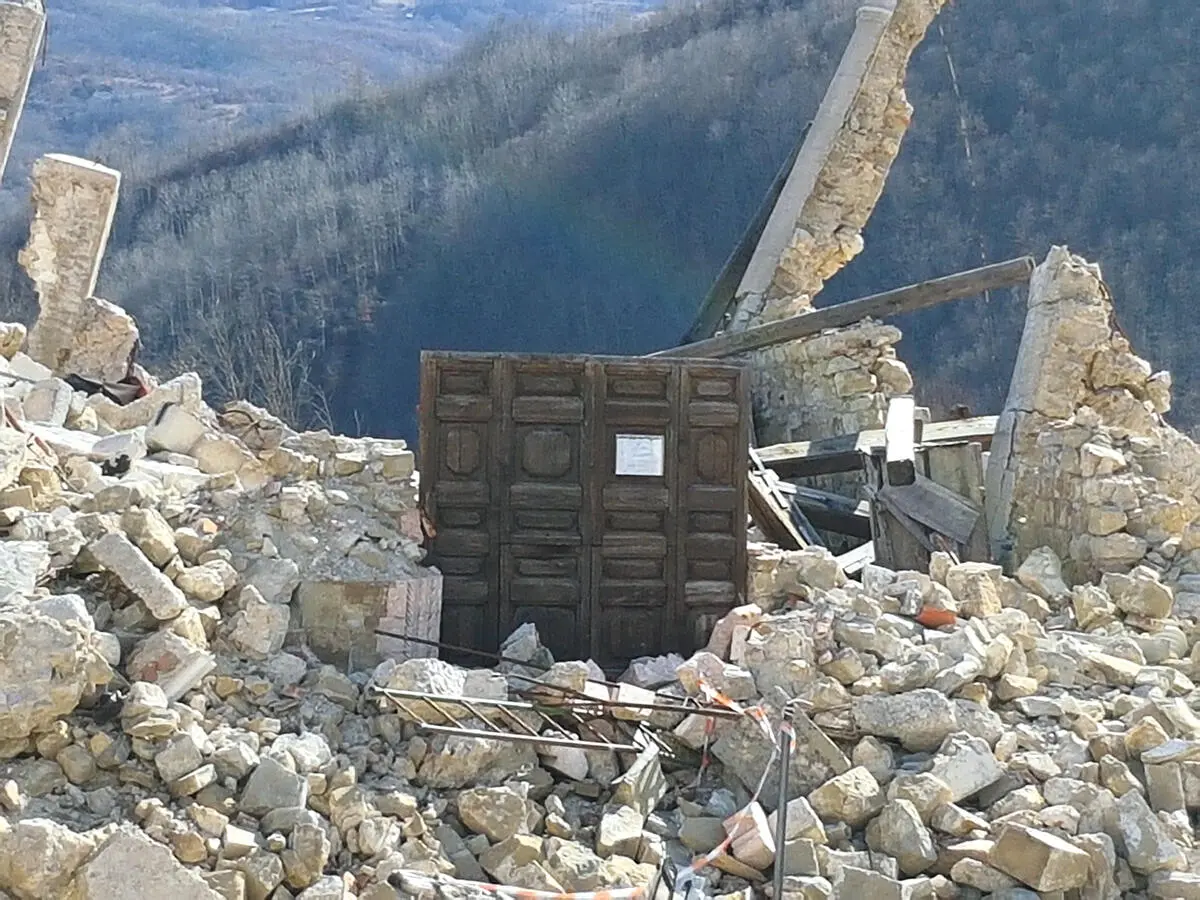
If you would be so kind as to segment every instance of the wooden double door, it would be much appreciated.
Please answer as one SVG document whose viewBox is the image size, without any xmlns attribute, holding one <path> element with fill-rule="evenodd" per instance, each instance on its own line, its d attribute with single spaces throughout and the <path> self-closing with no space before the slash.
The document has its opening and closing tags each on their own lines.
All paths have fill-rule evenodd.
<svg viewBox="0 0 1200 900">
<path fill-rule="evenodd" d="M 639 656 L 690 651 L 703 645 L 715 620 L 743 597 L 746 574 L 746 479 L 750 425 L 747 375 L 742 367 L 709 361 L 428 352 L 422 353 L 420 471 L 422 505 L 437 529 L 432 550 L 443 577 L 442 641 L 490 652 L 518 625 L 532 621 L 556 659 L 592 659 L 612 670 Z"/>
</svg>

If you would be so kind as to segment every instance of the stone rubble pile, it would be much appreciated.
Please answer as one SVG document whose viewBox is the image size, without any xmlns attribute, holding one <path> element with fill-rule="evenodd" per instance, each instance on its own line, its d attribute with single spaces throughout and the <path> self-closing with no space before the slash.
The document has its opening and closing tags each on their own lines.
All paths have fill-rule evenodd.
<svg viewBox="0 0 1200 900">
<path fill-rule="evenodd" d="M 1149 565 L 1071 585 L 1054 550 L 1038 547 L 1009 579 L 998 567 L 935 554 L 928 574 L 867 567 L 860 582 L 847 579 L 828 552 L 754 545 L 748 600 L 716 625 L 707 648 L 691 656 L 636 660 L 613 690 L 593 663 L 553 660 L 527 625 L 502 650 L 524 664 L 472 671 L 420 656 L 345 675 L 310 649 L 297 598 L 306 579 L 420 576 L 412 458 L 401 444 L 294 433 L 264 412 L 239 403 L 218 414 L 203 404 L 195 376 L 175 378 L 125 407 L 70 391 L 13 348 L 5 370 L 35 378 L 6 387 L 0 555 L 0 676 L 6 703 L 0 719 L 0 896 L 86 898 L 158 896 L 263 900 L 471 895 L 470 889 L 432 888 L 415 876 L 498 883 L 559 893 L 658 885 L 660 871 L 687 872 L 694 857 L 725 847 L 690 883 L 702 896 L 761 897 L 778 866 L 789 898 L 1186 898 L 1200 896 L 1200 854 L 1189 815 L 1200 807 L 1197 612 Z M 667 743 L 636 754 L 428 733 L 376 689 L 494 700 L 562 688 L 612 700 L 609 724 L 643 722 Z M 789 767 L 785 845 L 775 845 L 780 779 L 772 745 L 756 720 L 621 706 L 654 698 L 680 701 L 716 692 L 743 706 L 760 706 L 776 734 L 787 705 L 797 736 Z M 435 725 L 446 708 L 419 703 L 418 716 Z"/>
</svg>

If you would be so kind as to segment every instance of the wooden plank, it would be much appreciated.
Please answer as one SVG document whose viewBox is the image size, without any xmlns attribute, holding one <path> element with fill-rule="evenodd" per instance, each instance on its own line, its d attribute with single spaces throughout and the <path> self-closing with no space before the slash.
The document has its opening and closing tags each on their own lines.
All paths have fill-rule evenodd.
<svg viewBox="0 0 1200 900">
<path fill-rule="evenodd" d="M 915 401 L 911 395 L 890 398 L 887 412 L 885 428 L 885 457 L 888 473 L 888 481 L 890 485 L 912 484 L 916 477 L 915 462 Z"/>
<path fill-rule="evenodd" d="M 961 545 L 965 545 L 970 541 L 982 512 L 981 508 L 973 505 L 952 491 L 921 475 L 917 475 L 913 483 L 906 485 L 888 485 L 879 492 L 879 496 L 887 503 L 889 509 L 949 538 Z"/>
<path fill-rule="evenodd" d="M 781 486 L 791 497 L 791 504 L 805 513 L 808 519 L 815 527 L 840 534 L 867 539 L 871 538 L 870 517 L 870 505 L 866 500 L 858 501 L 835 494 L 808 487 L 785 484 Z"/>
<path fill-rule="evenodd" d="M 748 507 L 752 519 L 764 533 L 768 540 L 787 550 L 797 550 L 807 546 L 786 510 L 779 505 L 766 482 L 765 475 L 752 469 L 747 480 Z"/>
<path fill-rule="evenodd" d="M 722 358 L 817 334 L 826 329 L 844 327 L 868 318 L 882 318 L 926 308 L 946 302 L 979 295 L 985 292 L 1027 283 L 1036 263 L 1030 256 L 1015 259 L 865 297 L 736 332 L 729 333 L 651 354 L 649 357 Z"/>
<path fill-rule="evenodd" d="M 923 451 L 927 461 L 928 474 L 931 480 L 951 490 L 980 509 L 984 509 L 984 479 L 986 470 L 982 448 L 978 442 L 931 447 Z M 982 562 L 990 561 L 990 546 L 987 538 L 986 517 L 981 517 L 960 555 L 963 560 Z"/>
<path fill-rule="evenodd" d="M 880 495 L 887 485 L 885 460 L 881 453 L 861 457 L 867 494 L 871 507 L 872 540 L 876 563 L 895 570 L 927 571 L 929 558 L 928 542 L 914 534 L 915 524 L 894 514 L 885 500 Z"/>
<path fill-rule="evenodd" d="M 875 553 L 873 541 L 869 541 L 837 557 L 837 562 L 844 572 L 849 576 L 855 575 L 861 572 L 867 565 L 875 562 Z"/>
<path fill-rule="evenodd" d="M 874 429 L 853 434 L 811 441 L 783 443 L 758 448 L 756 452 L 764 464 L 785 478 L 797 478 L 856 471 L 862 468 L 862 456 L 885 448 L 885 430 Z M 942 444 L 962 443 L 969 441 L 979 442 L 984 449 L 989 446 L 998 420 L 998 416 L 983 416 L 974 418 L 924 424 L 919 449 Z"/>
</svg>

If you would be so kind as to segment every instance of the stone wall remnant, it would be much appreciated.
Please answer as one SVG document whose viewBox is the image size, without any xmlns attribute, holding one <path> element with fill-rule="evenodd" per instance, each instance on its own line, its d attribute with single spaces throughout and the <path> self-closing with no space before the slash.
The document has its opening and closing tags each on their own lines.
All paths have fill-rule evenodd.
<svg viewBox="0 0 1200 900">
<path fill-rule="evenodd" d="M 737 305 L 728 329 L 736 330 L 806 312 L 827 280 L 864 248 L 861 233 L 878 200 L 913 114 L 903 89 L 908 61 L 946 0 L 899 0 L 892 5 L 869 5 L 858 9 L 856 29 L 738 290 Z M 882 425 L 888 397 L 911 390 L 911 376 L 892 350 L 900 331 L 870 322 L 766 349 L 754 354 L 756 426 L 763 444 L 841 434 Z"/>
<path fill-rule="evenodd" d="M 39 316 L 28 338 L 30 356 L 60 375 L 74 374 L 113 383 L 126 377 L 139 334 L 132 319 L 116 305 L 93 297 L 99 270 L 112 225 L 120 183 L 120 173 L 91 161 L 60 154 L 49 154 L 36 161 L 33 174 L 34 216 L 28 241 L 18 260 L 34 283 L 40 306 Z"/>
<path fill-rule="evenodd" d="M 46 17 L 43 0 L 6 0 L 0 3 L 0 178 L 5 170 L 12 144 L 24 105 L 34 66 L 45 35 Z"/>
<path fill-rule="evenodd" d="M 1200 531 L 1194 525 L 1200 515 L 1200 447 L 1164 421 L 1170 406 L 1171 377 L 1137 356 L 1117 324 L 1112 298 L 1097 266 L 1056 246 L 1031 279 L 1028 311 L 1009 394 L 997 428 L 987 471 L 988 525 L 993 554 L 1017 565 L 1039 547 L 1048 546 L 1063 558 L 1067 581 L 1078 584 L 1110 571 L 1126 572 L 1145 561 L 1171 579 L 1200 571 Z"/>
</svg>

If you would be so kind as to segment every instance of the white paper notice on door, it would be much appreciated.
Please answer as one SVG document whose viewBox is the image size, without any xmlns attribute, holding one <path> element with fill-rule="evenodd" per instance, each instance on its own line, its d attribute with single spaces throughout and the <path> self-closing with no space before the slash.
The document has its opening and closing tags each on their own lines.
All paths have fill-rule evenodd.
<svg viewBox="0 0 1200 900">
<path fill-rule="evenodd" d="M 623 476 L 662 477 L 664 473 L 664 458 L 665 438 L 661 435 L 627 434 L 617 434 L 616 438 L 615 475 Z"/>
</svg>

